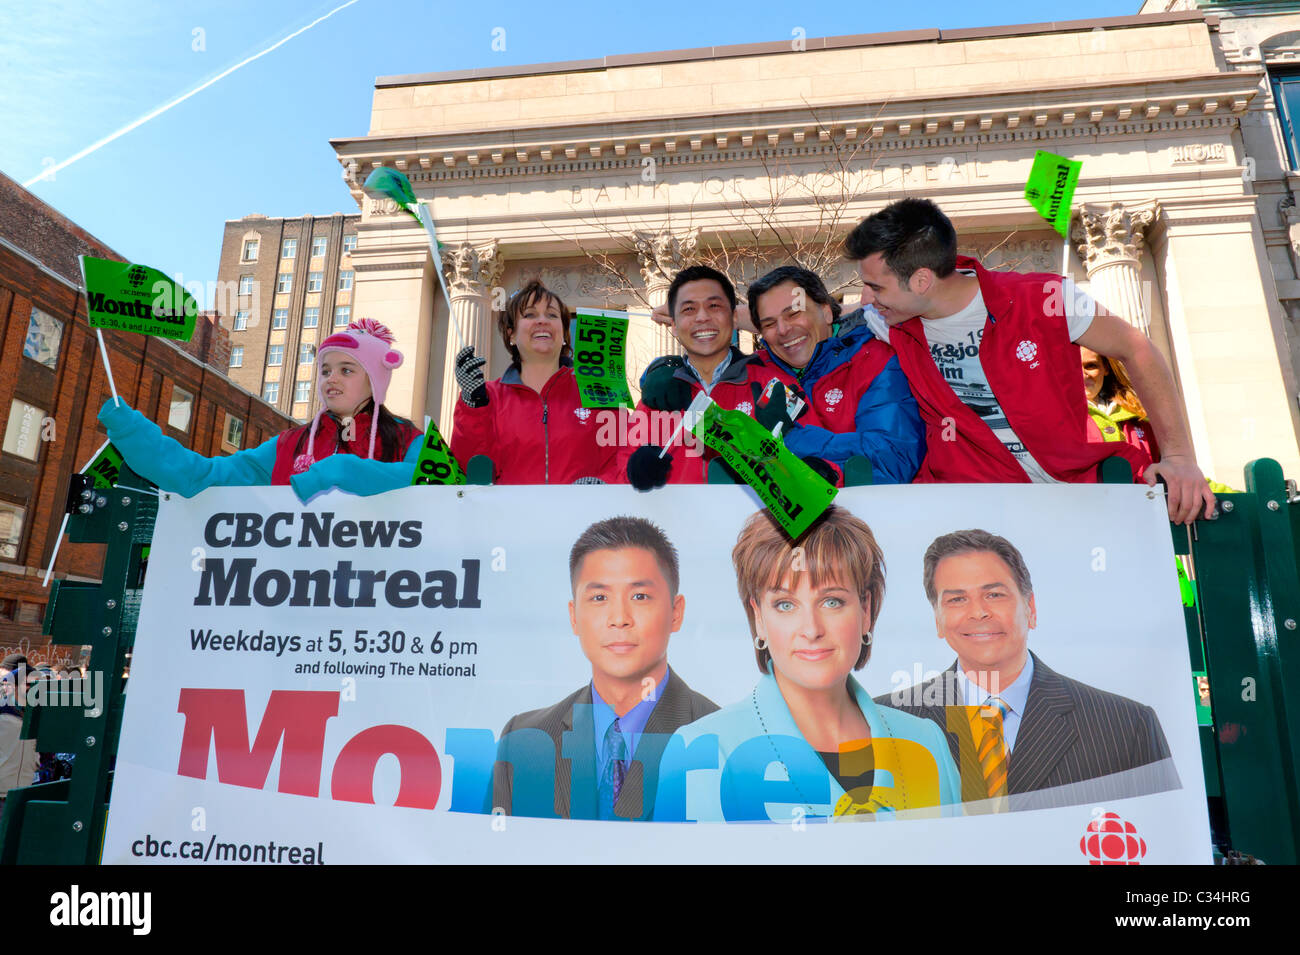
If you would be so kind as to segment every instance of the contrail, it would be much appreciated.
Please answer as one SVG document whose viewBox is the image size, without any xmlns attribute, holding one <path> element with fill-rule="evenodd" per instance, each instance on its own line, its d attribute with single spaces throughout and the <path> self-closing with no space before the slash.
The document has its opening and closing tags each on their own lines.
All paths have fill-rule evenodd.
<svg viewBox="0 0 1300 955">
<path fill-rule="evenodd" d="M 342 10 L 360 1 L 348 0 L 342 4 L 281 39 L 269 47 L 245 59 L 191 90 L 148 113 L 64 160 L 48 168 L 22 184 L 26 188 L 56 173 L 188 99 L 244 66 L 271 52 Z"/>
</svg>

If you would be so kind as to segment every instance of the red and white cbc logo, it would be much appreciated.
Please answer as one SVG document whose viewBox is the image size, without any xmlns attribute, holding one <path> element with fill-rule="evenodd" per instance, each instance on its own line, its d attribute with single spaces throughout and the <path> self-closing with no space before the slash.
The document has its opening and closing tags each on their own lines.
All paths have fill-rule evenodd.
<svg viewBox="0 0 1300 955">
<path fill-rule="evenodd" d="M 1136 827 L 1116 814 L 1109 812 L 1094 818 L 1090 821 L 1080 842 L 1080 850 L 1087 857 L 1089 865 L 1139 865 L 1147 850 L 1146 842 L 1138 836 Z"/>
</svg>

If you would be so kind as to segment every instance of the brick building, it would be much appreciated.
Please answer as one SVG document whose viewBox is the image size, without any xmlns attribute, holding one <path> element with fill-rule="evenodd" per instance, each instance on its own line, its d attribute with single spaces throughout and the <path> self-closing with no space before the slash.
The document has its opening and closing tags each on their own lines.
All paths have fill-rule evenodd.
<svg viewBox="0 0 1300 955">
<path fill-rule="evenodd" d="M 219 266 L 217 307 L 231 331 L 230 379 L 301 422 L 315 412 L 315 347 L 334 327 L 346 326 L 352 317 L 354 273 L 352 263 L 360 215 L 334 214 L 326 217 L 272 218 L 257 214 L 226 222 Z"/>
<path fill-rule="evenodd" d="M 40 583 L 55 546 L 70 474 L 88 461 L 106 437 L 95 417 L 110 393 L 95 338 L 86 321 L 77 254 L 120 260 L 124 258 L 7 178 L 0 174 L 0 430 L 4 433 L 0 464 L 0 652 L 33 648 L 37 659 L 62 660 L 76 648 L 42 649 L 41 625 L 49 592 Z M 230 343 L 214 314 L 201 316 L 191 343 L 108 331 L 104 333 L 117 388 L 122 399 L 160 423 L 168 435 L 201 454 L 215 455 L 255 445 L 293 423 L 223 375 Z M 96 580 L 103 560 L 103 546 L 63 544 L 54 573 L 63 577 Z"/>
</svg>

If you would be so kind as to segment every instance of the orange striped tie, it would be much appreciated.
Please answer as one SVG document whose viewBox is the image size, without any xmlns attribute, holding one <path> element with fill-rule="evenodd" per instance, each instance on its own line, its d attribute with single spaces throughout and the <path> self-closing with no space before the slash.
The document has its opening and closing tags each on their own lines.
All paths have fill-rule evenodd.
<svg viewBox="0 0 1300 955">
<path fill-rule="evenodd" d="M 975 710 L 973 722 L 979 732 L 977 754 L 990 798 L 1007 795 L 1008 768 L 1007 763 L 1007 754 L 1003 732 L 1003 720 L 1010 708 L 999 697 L 991 696 L 981 708 Z M 988 716 L 989 711 L 993 711 L 993 716 Z"/>
</svg>

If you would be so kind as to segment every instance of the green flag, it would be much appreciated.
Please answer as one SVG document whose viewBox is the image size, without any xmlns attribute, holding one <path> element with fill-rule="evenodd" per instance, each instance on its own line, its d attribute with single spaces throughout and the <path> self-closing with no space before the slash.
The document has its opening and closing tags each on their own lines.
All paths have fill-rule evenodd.
<svg viewBox="0 0 1300 955">
<path fill-rule="evenodd" d="M 582 406 L 586 408 L 634 407 L 627 381 L 625 364 L 628 321 L 625 312 L 611 311 L 578 311 L 573 337 L 574 369 Z"/>
<path fill-rule="evenodd" d="M 1060 235 L 1066 236 L 1071 214 L 1071 204 L 1080 173 L 1081 163 L 1041 150 L 1037 150 L 1025 190 L 1025 197 L 1041 216 L 1045 218 Z"/>
<path fill-rule="evenodd" d="M 197 304 L 181 285 L 158 270 L 143 265 L 106 260 L 82 255 L 80 259 L 86 293 L 88 323 L 91 327 L 111 329 L 188 341 L 193 335 L 198 309 Z"/>
<path fill-rule="evenodd" d="M 92 476 L 95 487 L 110 488 L 116 485 L 123 460 L 122 455 L 111 443 L 105 442 L 92 460 L 82 469 L 82 473 Z"/>
<path fill-rule="evenodd" d="M 435 422 L 431 420 L 428 426 L 424 443 L 416 463 L 411 485 L 460 485 L 466 483 L 466 478 L 456 458 L 452 455 Z"/>
<path fill-rule="evenodd" d="M 693 432 L 756 491 L 772 515 L 792 539 L 797 539 L 829 505 L 837 493 L 837 489 L 824 480 L 785 447 L 784 443 L 752 418 L 740 411 L 724 410 L 701 392 L 688 410 L 686 417 Z"/>
<path fill-rule="evenodd" d="M 374 169 L 367 177 L 362 187 L 363 191 L 372 198 L 378 199 L 387 198 L 392 200 L 401 208 L 419 221 L 418 202 L 408 178 L 400 171 L 381 166 Z"/>
</svg>

